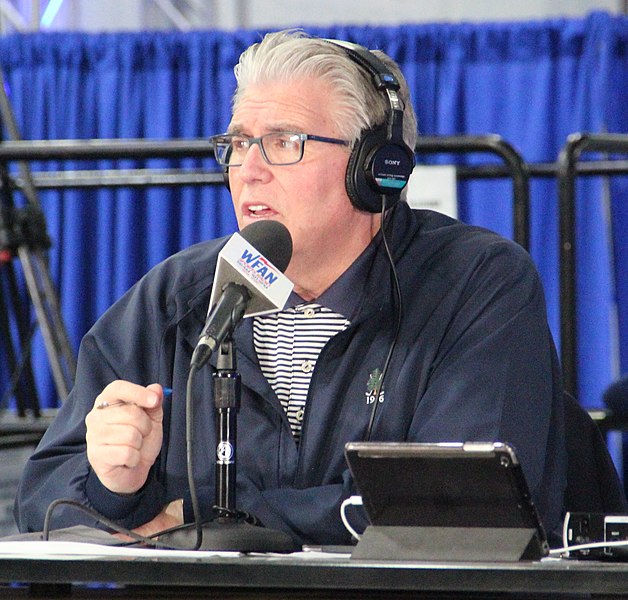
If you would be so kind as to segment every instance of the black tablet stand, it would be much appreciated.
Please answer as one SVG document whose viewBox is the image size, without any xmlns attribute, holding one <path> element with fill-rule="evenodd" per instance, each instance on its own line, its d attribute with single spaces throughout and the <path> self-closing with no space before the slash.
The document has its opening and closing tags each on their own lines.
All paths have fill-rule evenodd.
<svg viewBox="0 0 628 600">
<path fill-rule="evenodd" d="M 375 526 L 371 525 L 366 528 L 350 558 L 366 560 L 375 559 L 419 561 L 423 560 L 462 561 L 503 561 L 538 560 L 547 555 L 546 543 L 540 539 L 537 531 L 533 528 L 448 527 L 386 526 Z"/>
</svg>

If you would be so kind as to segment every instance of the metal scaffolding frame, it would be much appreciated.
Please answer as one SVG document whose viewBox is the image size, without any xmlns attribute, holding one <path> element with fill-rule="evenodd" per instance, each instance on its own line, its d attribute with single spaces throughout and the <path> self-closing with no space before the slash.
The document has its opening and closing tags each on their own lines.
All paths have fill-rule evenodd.
<svg viewBox="0 0 628 600">
<path fill-rule="evenodd" d="M 162 140 L 126 139 L 8 141 L 0 145 L 0 161 L 100 160 L 161 158 L 166 159 L 199 158 L 213 158 L 213 150 L 205 138 Z M 459 178 L 498 177 L 511 178 L 513 183 L 513 234 L 515 241 L 528 249 L 529 237 L 529 179 L 527 166 L 515 149 L 498 135 L 480 136 L 427 136 L 419 138 L 415 150 L 419 154 L 457 154 L 488 153 L 502 159 L 503 165 L 486 165 L 482 168 L 467 167 L 458 173 Z M 64 172 L 42 172 L 33 174 L 35 185 L 47 188 L 114 187 L 128 187 L 202 185 L 222 184 L 224 180 L 221 170 L 211 172 L 201 169 L 140 169 L 76 170 Z M 16 177 L 15 182 L 19 187 L 23 181 Z"/>
<path fill-rule="evenodd" d="M 182 31 L 188 31 L 215 26 L 218 13 L 218 6 L 216 0 L 141 0 L 146 9 L 142 11 L 142 16 L 151 15 L 162 23 L 164 28 Z M 54 22 L 54 17 L 63 4 L 63 0 L 52 0 L 46 3 L 39 0 L 22 0 L 22 6 L 10 0 L 0 0 L 0 33 L 19 32 L 29 32 L 47 30 L 46 25 L 42 26 L 42 19 L 50 19 Z M 229 10 L 235 14 L 243 14 L 240 0 L 233 0 L 234 6 Z M 141 26 L 149 29 L 149 23 L 143 22 Z M 53 8 L 54 14 L 48 11 Z"/>
<path fill-rule="evenodd" d="M 611 175 L 628 174 L 628 161 L 619 159 L 615 161 L 607 159 L 598 162 L 614 164 L 614 168 L 606 171 L 599 169 L 596 173 L 585 173 L 581 168 L 584 163 L 580 160 L 583 154 L 592 152 L 628 154 L 628 134 L 598 134 L 574 133 L 568 137 L 567 141 L 560 153 L 557 166 L 557 175 L 559 191 L 560 252 L 561 348 L 561 360 L 566 391 L 576 395 L 578 382 L 577 375 L 577 362 L 578 354 L 577 341 L 576 242 L 576 223 L 575 214 L 576 192 L 576 180 L 579 175 Z"/>
</svg>

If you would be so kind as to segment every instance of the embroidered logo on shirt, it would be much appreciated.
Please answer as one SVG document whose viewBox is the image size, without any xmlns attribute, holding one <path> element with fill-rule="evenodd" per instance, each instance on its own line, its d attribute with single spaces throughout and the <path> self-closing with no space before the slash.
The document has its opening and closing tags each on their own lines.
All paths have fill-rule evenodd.
<svg viewBox="0 0 628 600">
<path fill-rule="evenodd" d="M 382 371 L 377 368 L 370 373 L 367 383 L 366 400 L 367 405 L 373 404 L 379 388 L 378 400 L 380 404 L 384 402 L 384 388 L 379 389 L 382 378 Z"/>
</svg>

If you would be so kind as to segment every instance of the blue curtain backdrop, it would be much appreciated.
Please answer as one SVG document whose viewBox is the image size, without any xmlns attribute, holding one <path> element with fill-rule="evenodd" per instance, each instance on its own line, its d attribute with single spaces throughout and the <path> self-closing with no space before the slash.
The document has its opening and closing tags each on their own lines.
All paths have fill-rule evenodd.
<svg viewBox="0 0 628 600">
<path fill-rule="evenodd" d="M 401 64 L 413 94 L 421 133 L 431 135 L 498 133 L 515 147 L 527 162 L 553 162 L 571 132 L 628 132 L 628 18 L 597 13 L 583 19 L 499 24 L 440 24 L 381 27 L 340 26 L 305 29 L 315 34 L 349 40 L 386 51 Z M 142 33 L 96 34 L 56 33 L 11 35 L 0 39 L 0 64 L 23 139 L 101 138 L 197 138 L 225 130 L 234 83 L 232 68 L 242 50 L 261 37 L 261 31 L 205 31 L 189 33 Z M 236 230 L 227 190 L 217 187 L 175 189 L 56 191 L 40 192 L 51 238 L 50 269 L 59 292 L 65 322 L 75 349 L 84 333 L 99 315 L 154 264 L 187 245 Z M 618 374 L 614 364 L 616 275 L 622 370 L 628 372 L 628 283 L 623 275 L 628 257 L 628 212 L 626 179 L 615 178 L 611 185 L 612 221 L 609 225 L 605 188 L 600 181 L 579 181 L 577 215 L 579 398 L 587 406 L 600 404 L 602 391 Z M 545 283 L 551 327 L 559 343 L 557 182 L 551 180 L 532 180 L 531 252 Z M 460 185 L 462 218 L 512 236 L 512 193 L 509 181 L 474 180 Z M 54 406 L 57 401 L 41 339 L 35 337 L 33 358 L 42 405 Z M 32 164 L 32 168 L 109 168 L 115 163 L 74 163 L 47 165 Z M 486 156 L 418 158 L 424 162 L 458 161 L 476 163 L 488 160 Z M 0 361 L 0 389 L 6 389 L 8 376 L 5 361 Z M 120 161 L 117 166 L 133 166 L 132 161 Z M 203 164 L 188 159 L 184 166 Z"/>
</svg>

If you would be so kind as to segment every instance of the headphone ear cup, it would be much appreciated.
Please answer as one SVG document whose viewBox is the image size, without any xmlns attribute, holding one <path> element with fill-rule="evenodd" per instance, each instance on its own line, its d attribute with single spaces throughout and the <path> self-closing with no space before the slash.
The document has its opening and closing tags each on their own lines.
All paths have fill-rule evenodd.
<svg viewBox="0 0 628 600">
<path fill-rule="evenodd" d="M 371 195 L 369 190 L 364 190 L 364 181 L 360 178 L 360 174 L 362 162 L 363 135 L 355 144 L 349 157 L 345 178 L 345 185 L 347 194 L 352 203 L 357 209 L 365 211 L 372 212 L 368 207 L 372 201 Z M 369 196 L 369 199 L 364 199 L 365 194 Z"/>
<path fill-rule="evenodd" d="M 354 206 L 360 210 L 376 213 L 381 211 L 382 195 L 386 195 L 386 208 L 390 208 L 400 200 L 401 191 L 406 185 L 414 167 L 414 154 L 402 140 L 400 143 L 389 140 L 387 123 L 373 129 L 364 131 L 355 145 L 348 162 L 345 183 L 347 193 Z"/>
</svg>

